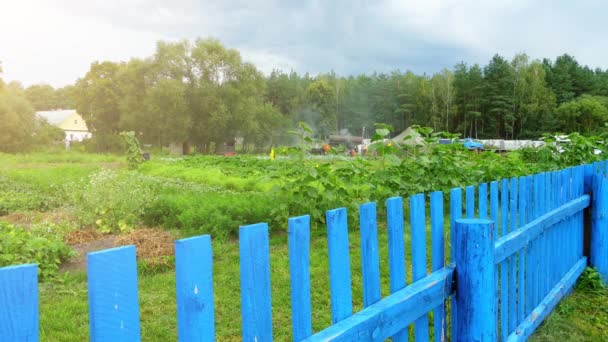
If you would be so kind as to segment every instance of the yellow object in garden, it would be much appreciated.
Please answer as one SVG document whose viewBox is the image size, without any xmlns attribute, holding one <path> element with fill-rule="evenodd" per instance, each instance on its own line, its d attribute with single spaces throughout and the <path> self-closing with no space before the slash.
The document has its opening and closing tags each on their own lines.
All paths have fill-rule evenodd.
<svg viewBox="0 0 608 342">
<path fill-rule="evenodd" d="M 274 148 L 271 148 L 270 156 L 270 160 L 275 160 L 276 156 L 276 154 Z"/>
</svg>

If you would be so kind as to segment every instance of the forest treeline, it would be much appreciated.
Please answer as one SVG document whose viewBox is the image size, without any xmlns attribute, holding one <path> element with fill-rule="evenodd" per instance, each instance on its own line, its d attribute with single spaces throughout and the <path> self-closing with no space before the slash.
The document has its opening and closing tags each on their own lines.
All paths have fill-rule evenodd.
<svg viewBox="0 0 608 342">
<path fill-rule="evenodd" d="M 332 72 L 315 75 L 275 70 L 266 76 L 253 65 L 244 61 L 237 50 L 227 48 L 215 39 L 199 39 L 195 41 L 158 42 L 155 53 L 146 59 L 134 58 L 127 62 L 94 62 L 87 73 L 74 84 L 57 89 L 47 85 L 35 85 L 25 88 L 15 82 L 7 84 L 0 82 L 0 131 L 14 133 L 26 141 L 33 129 L 24 129 L 23 123 L 34 125 L 33 111 L 74 107 L 86 120 L 100 149 L 111 148 L 109 142 L 121 131 L 136 131 L 143 142 L 159 146 L 174 142 L 189 142 L 204 152 L 211 146 L 234 141 L 235 137 L 242 137 L 245 144 L 259 148 L 289 142 L 290 136 L 285 133 L 301 120 L 308 123 L 319 137 L 345 131 L 354 135 L 371 135 L 375 123 L 391 124 L 397 133 L 414 124 L 477 138 L 536 139 L 546 132 L 579 132 L 585 134 L 599 133 L 608 121 L 608 70 L 595 69 L 579 64 L 573 56 L 565 54 L 554 59 L 534 60 L 524 54 L 515 55 L 511 61 L 497 54 L 484 66 L 463 62 L 430 75 L 403 71 L 345 76 Z"/>
</svg>

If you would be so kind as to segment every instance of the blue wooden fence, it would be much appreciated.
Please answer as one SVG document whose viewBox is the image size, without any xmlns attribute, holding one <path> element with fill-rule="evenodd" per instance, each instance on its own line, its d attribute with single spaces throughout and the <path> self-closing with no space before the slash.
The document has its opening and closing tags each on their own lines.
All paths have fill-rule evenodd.
<svg viewBox="0 0 608 342">
<path fill-rule="evenodd" d="M 475 340 L 517 341 L 527 339 L 561 299 L 567 294 L 588 263 L 587 256 L 583 256 L 584 209 L 591 206 L 592 222 L 590 228 L 590 261 L 608 281 L 608 183 L 606 162 L 466 187 L 453 189 L 446 200 L 442 192 L 414 195 L 409 198 L 409 224 L 406 224 L 403 199 L 397 196 L 386 201 L 390 295 L 382 298 L 376 203 L 363 204 L 359 211 L 361 260 L 351 260 L 346 208 L 326 212 L 332 325 L 320 331 L 313 331 L 310 272 L 310 217 L 304 216 L 289 219 L 288 226 L 293 341 L 380 341 L 390 337 L 395 341 L 407 341 L 411 332 L 416 341 Z M 135 246 L 126 246 L 87 254 L 90 336 L 91 341 L 139 341 L 141 336 L 138 298 Z M 178 335 L 180 341 L 213 341 L 215 336 L 211 237 L 206 235 L 175 241 Z M 239 233 L 242 333 L 243 341 L 271 341 L 273 336 L 268 225 L 264 223 L 241 227 Z M 39 327 L 37 273 L 36 264 L 0 268 L 0 341 L 37 341 Z M 351 267 L 353 262 L 361 262 L 364 309 L 353 314 Z M 450 223 L 450 242 L 447 246 L 444 238 L 444 203 L 449 203 Z M 406 265 L 406 249 L 411 251 L 411 265 Z M 411 237 L 411 246 L 405 244 L 407 234 Z M 405 283 L 410 271 L 413 283 Z M 431 237 L 430 251 L 426 240 Z"/>
</svg>

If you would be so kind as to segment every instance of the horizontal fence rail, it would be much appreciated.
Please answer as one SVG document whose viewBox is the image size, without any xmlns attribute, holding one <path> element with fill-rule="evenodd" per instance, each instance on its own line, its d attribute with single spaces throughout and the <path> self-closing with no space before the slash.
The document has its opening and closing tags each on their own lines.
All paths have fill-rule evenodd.
<svg viewBox="0 0 608 342">
<path fill-rule="evenodd" d="M 347 210 L 342 208 L 326 211 L 329 288 L 332 325 L 313 331 L 314 310 L 311 297 L 311 219 L 308 215 L 290 218 L 287 222 L 292 334 L 293 341 L 381 341 L 389 337 L 394 341 L 447 341 L 489 340 L 516 341 L 527 339 L 572 287 L 586 266 L 588 259 L 584 252 L 584 211 L 589 208 L 591 215 L 589 260 L 600 272 L 605 282 L 608 278 L 608 181 L 605 162 L 453 189 L 445 199 L 442 192 L 412 195 L 406 202 L 400 196 L 388 199 L 380 216 L 375 202 L 359 206 L 359 229 L 349 226 Z M 87 262 L 90 341 L 137 341 L 141 339 L 135 246 L 125 246 L 87 254 Z M 214 301 L 212 240 L 210 236 L 204 235 L 175 241 L 175 266 L 178 340 L 183 341 L 210 341 L 216 338 L 215 305 Z M 274 336 L 269 235 L 267 223 L 239 227 L 241 327 L 243 341 L 272 341 Z M 39 339 L 38 282 L 36 264 L 0 268 L 0 341 L 35 341 Z M 379 229 L 386 229 L 388 260 L 381 260 Z M 359 231 L 360 245 L 354 247 L 349 240 L 353 231 Z M 382 276 L 387 277 L 389 293 L 382 294 Z M 364 306 L 359 312 L 353 312 L 355 299 Z M 360 257 L 352 258 L 352 248 L 359 248 Z M 361 286 L 361 298 L 353 290 L 353 286 Z M 382 274 L 381 264 L 388 265 L 388 274 Z M 378 216 L 386 217 L 386 225 L 378 221 Z M 351 274 L 360 264 L 361 274 Z M 444 240 L 449 226 L 449 244 Z"/>
</svg>

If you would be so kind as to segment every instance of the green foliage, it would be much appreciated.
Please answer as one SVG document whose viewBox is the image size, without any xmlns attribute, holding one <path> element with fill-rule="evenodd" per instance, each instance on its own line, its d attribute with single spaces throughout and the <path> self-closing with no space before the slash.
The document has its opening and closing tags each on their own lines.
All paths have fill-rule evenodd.
<svg viewBox="0 0 608 342">
<path fill-rule="evenodd" d="M 579 132 L 587 135 L 604 130 L 604 125 L 608 120 L 608 108 L 604 105 L 603 100 L 597 97 L 586 95 L 580 97 L 569 102 L 564 103 L 557 109 L 557 118 L 560 124 L 560 128 L 564 131 L 575 132 Z"/>
<path fill-rule="evenodd" d="M 584 291 L 596 291 L 604 289 L 603 281 L 600 274 L 598 273 L 596 269 L 591 268 L 587 267 L 584 271 L 579 278 L 576 286 L 577 290 Z"/>
<path fill-rule="evenodd" d="M 46 279 L 53 277 L 59 268 L 60 263 L 64 260 L 76 254 L 63 242 L 62 237 L 65 228 L 53 225 L 38 226 L 34 226 L 27 228 L 19 227 L 0 221 L 0 267 L 19 264 L 32 263 L 38 264 L 41 278 Z"/>
<path fill-rule="evenodd" d="M 127 158 L 128 164 L 130 169 L 136 169 L 143 161 L 143 153 L 139 141 L 135 135 L 136 134 L 132 131 L 128 132 L 121 132 L 120 134 L 127 148 Z"/>
<path fill-rule="evenodd" d="M 82 187 L 82 191 L 73 192 L 75 197 L 72 201 L 76 204 L 76 213 L 82 225 L 95 225 L 104 233 L 129 231 L 138 223 L 148 207 L 154 203 L 156 194 L 155 188 L 160 186 L 157 182 L 133 172 L 119 172 L 105 169 L 89 176 L 87 183 L 75 186 Z"/>
</svg>

